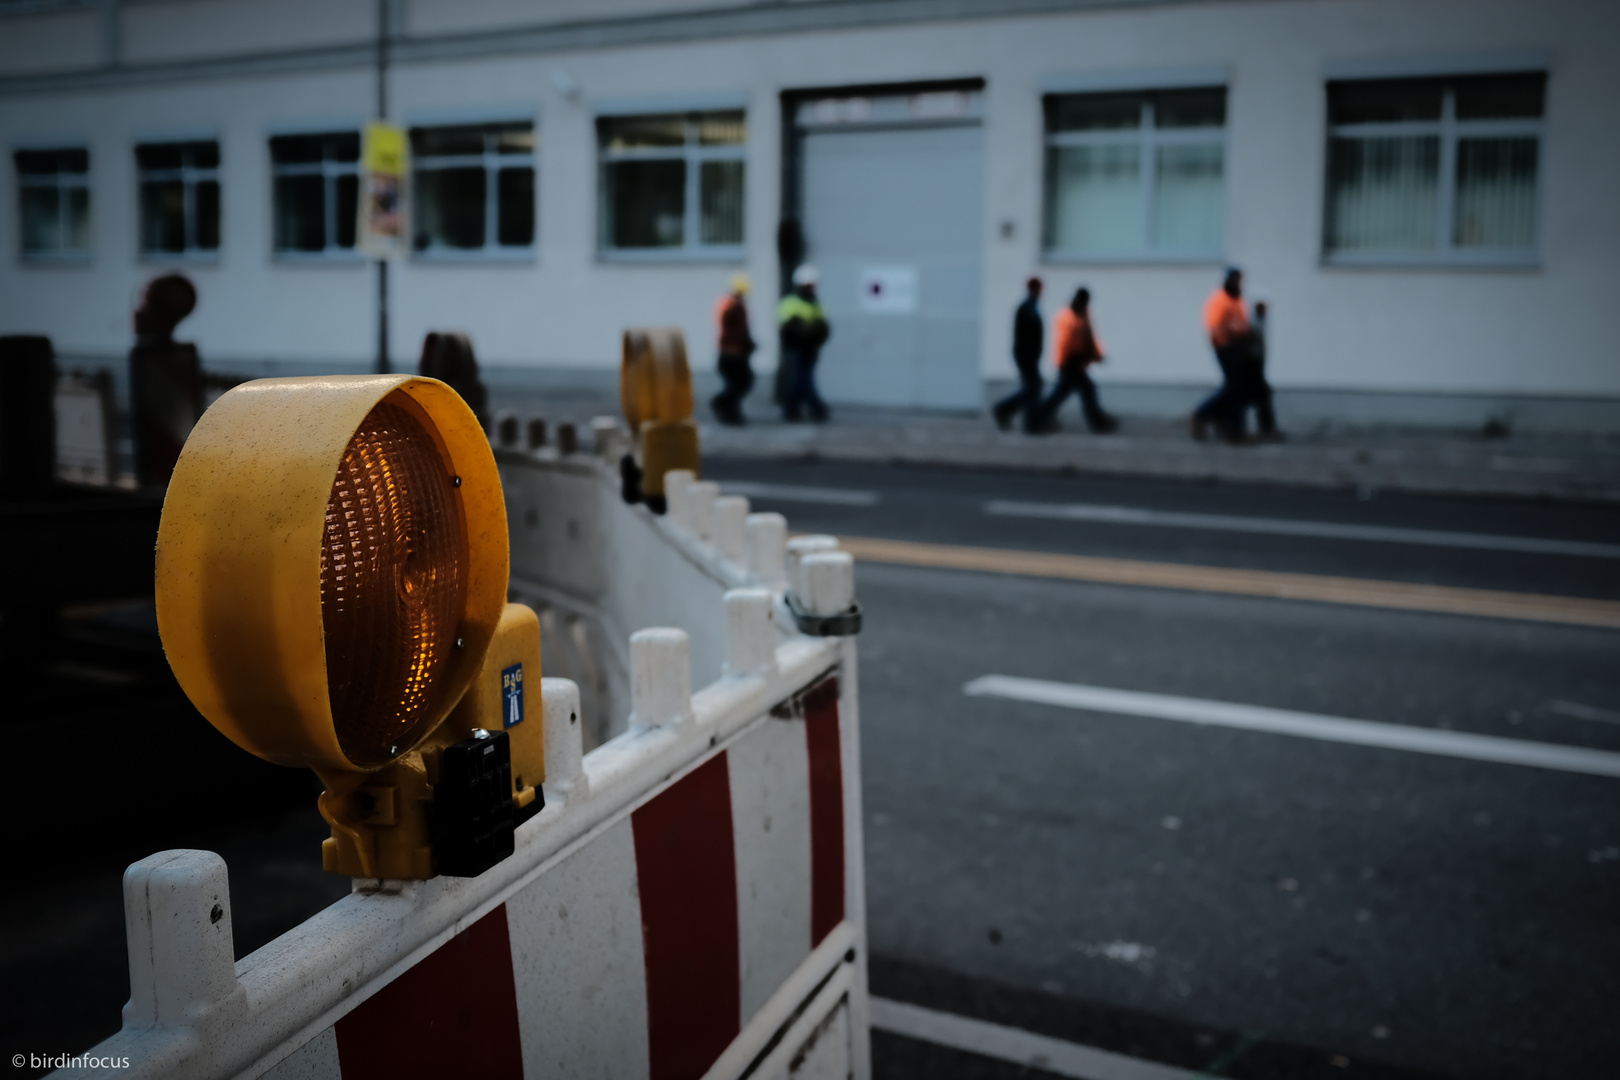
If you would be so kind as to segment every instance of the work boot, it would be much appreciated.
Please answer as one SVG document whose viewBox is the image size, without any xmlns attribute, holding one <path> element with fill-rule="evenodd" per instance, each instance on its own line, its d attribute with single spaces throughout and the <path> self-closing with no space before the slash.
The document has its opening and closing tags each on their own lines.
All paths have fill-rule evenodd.
<svg viewBox="0 0 1620 1080">
<path fill-rule="evenodd" d="M 718 422 L 726 426 L 742 426 L 745 422 L 739 407 L 728 407 L 721 399 L 717 398 L 711 401 L 711 408 Z"/>
</svg>

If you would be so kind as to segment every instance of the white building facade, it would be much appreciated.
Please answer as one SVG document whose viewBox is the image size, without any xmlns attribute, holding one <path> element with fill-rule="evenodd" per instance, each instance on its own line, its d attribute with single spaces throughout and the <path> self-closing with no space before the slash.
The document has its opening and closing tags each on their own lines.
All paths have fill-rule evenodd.
<svg viewBox="0 0 1620 1080">
<path fill-rule="evenodd" d="M 65 360 L 114 363 L 128 346 L 131 299 L 152 274 L 177 268 L 197 283 L 202 302 L 184 329 L 211 367 L 234 372 L 364 370 L 376 365 L 378 269 L 353 249 L 359 131 L 379 111 L 379 51 L 386 52 L 385 117 L 411 131 L 411 253 L 388 270 L 390 364 L 408 369 L 426 331 L 466 330 L 492 380 L 612 381 L 624 326 L 679 325 L 707 369 L 714 304 L 737 272 L 751 277 L 758 370 L 774 366 L 774 304 L 785 269 L 800 257 L 818 265 L 833 329 L 820 376 L 833 403 L 968 409 L 1012 375 L 1011 316 L 1030 274 L 1045 279 L 1047 314 L 1085 284 L 1109 359 L 1096 373 L 1110 407 L 1129 413 L 1186 410 L 1217 380 L 1200 309 L 1230 263 L 1270 302 L 1269 371 L 1286 410 L 1339 418 L 1620 431 L 1620 139 L 1620 6 L 1605 2 L 1482 0 L 823 0 L 727 4 L 720 0 L 110 0 L 94 3 L 12 0 L 0 4 L 0 253 L 0 333 L 47 333 Z"/>
</svg>

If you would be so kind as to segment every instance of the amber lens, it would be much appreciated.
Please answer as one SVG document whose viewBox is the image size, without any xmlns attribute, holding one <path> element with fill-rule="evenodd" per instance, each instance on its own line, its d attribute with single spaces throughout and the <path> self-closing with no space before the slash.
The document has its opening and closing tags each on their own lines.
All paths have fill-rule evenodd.
<svg viewBox="0 0 1620 1080">
<path fill-rule="evenodd" d="M 460 513 L 452 478 L 428 429 L 406 409 L 385 400 L 370 411 L 347 446 L 329 496 L 321 558 L 322 611 L 330 704 L 339 744 L 349 761 L 362 766 L 382 765 L 425 735 L 434 715 L 466 602 L 467 580 Z"/>
</svg>

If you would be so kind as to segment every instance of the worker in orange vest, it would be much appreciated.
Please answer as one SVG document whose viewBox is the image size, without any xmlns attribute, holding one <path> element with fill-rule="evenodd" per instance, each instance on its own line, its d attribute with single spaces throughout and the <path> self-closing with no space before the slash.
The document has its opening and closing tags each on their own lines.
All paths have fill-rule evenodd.
<svg viewBox="0 0 1620 1080">
<path fill-rule="evenodd" d="M 1189 420 L 1193 439 L 1201 441 L 1207 438 L 1210 423 L 1215 421 L 1222 436 L 1230 441 L 1241 440 L 1245 403 L 1242 396 L 1245 368 L 1251 344 L 1252 330 L 1247 310 L 1242 298 L 1242 271 L 1228 266 L 1222 286 L 1209 297 L 1204 308 L 1204 324 L 1223 376 L 1223 385 L 1195 409 Z"/>
<path fill-rule="evenodd" d="M 750 332 L 746 302 L 751 283 L 745 275 L 738 274 L 731 279 L 729 291 L 716 305 L 718 371 L 724 383 L 724 389 L 710 401 L 715 417 L 723 424 L 741 427 L 746 421 L 740 405 L 753 387 L 754 381 L 750 358 L 757 346 Z"/>
<path fill-rule="evenodd" d="M 1058 379 L 1051 393 L 1041 406 L 1035 430 L 1041 432 L 1050 431 L 1057 411 L 1072 392 L 1078 391 L 1088 428 L 1095 434 L 1110 434 L 1118 429 L 1118 421 L 1101 408 L 1096 387 L 1086 371 L 1090 365 L 1104 361 L 1105 354 L 1094 333 L 1089 312 L 1090 291 L 1083 287 L 1077 290 L 1068 306 L 1059 311 L 1054 321 L 1054 339 L 1053 362 L 1058 370 Z"/>
</svg>

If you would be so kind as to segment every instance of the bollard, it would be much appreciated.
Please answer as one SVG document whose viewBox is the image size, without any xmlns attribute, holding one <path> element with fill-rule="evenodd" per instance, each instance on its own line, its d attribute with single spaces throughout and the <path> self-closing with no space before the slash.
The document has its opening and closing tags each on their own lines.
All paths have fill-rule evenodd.
<svg viewBox="0 0 1620 1080">
<path fill-rule="evenodd" d="M 785 562 L 786 550 L 786 519 L 781 513 L 751 513 L 745 520 L 747 555 L 747 568 L 756 581 L 771 588 L 782 588 L 786 582 Z"/>
<path fill-rule="evenodd" d="M 570 422 L 562 422 L 557 425 L 558 450 L 561 455 L 571 455 L 577 450 L 576 426 Z"/>
<path fill-rule="evenodd" d="M 689 637 L 685 631 L 677 628 L 649 628 L 638 631 L 631 636 L 630 645 L 632 708 L 629 725 L 632 730 L 679 724 L 691 716 Z"/>
<path fill-rule="evenodd" d="M 496 416 L 495 424 L 496 444 L 503 448 L 516 448 L 519 437 L 519 422 L 517 416 L 511 412 L 502 412 Z"/>
<path fill-rule="evenodd" d="M 744 565 L 746 556 L 746 540 L 745 523 L 748 516 L 750 505 L 747 497 L 722 495 L 714 500 L 710 518 L 711 540 L 721 555 L 736 564 Z"/>
<path fill-rule="evenodd" d="M 234 996 L 245 1006 L 245 993 L 236 977 L 227 870 L 224 860 L 213 852 L 170 849 L 130 865 L 123 879 L 131 995 L 123 1010 L 124 1025 L 194 1026 Z"/>
<path fill-rule="evenodd" d="M 578 684 L 569 679 L 545 677 L 541 681 L 545 743 L 546 774 L 544 784 L 548 806 L 559 798 L 565 801 L 588 797 L 588 779 L 582 768 L 582 742 L 583 722 Z"/>
<path fill-rule="evenodd" d="M 713 513 L 714 503 L 719 494 L 719 485 L 712 481 L 703 481 L 699 480 L 688 485 L 687 496 L 687 526 L 700 540 L 713 543 Z"/>
<path fill-rule="evenodd" d="M 817 552 L 837 550 L 838 544 L 836 537 L 823 534 L 814 534 L 795 537 L 786 542 L 785 559 L 785 570 L 789 591 L 802 596 L 806 590 L 799 571 L 802 560 L 809 555 Z"/>
<path fill-rule="evenodd" d="M 819 551 L 805 556 L 801 561 L 799 574 L 804 587 L 796 594 L 806 612 L 818 616 L 833 616 L 849 611 L 854 603 L 854 581 L 853 558 L 849 553 L 840 551 Z"/>
<path fill-rule="evenodd" d="M 774 596 L 769 590 L 761 588 L 741 588 L 728 591 L 724 597 L 727 616 L 726 657 L 722 673 L 728 677 L 767 676 L 774 670 L 776 638 L 774 622 Z"/>
<path fill-rule="evenodd" d="M 543 418 L 531 418 L 527 425 L 527 446 L 531 452 L 541 449 L 546 445 L 547 437 L 547 421 Z"/>
</svg>

